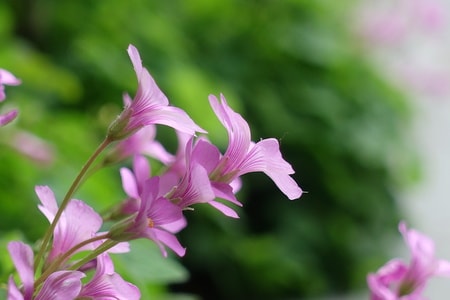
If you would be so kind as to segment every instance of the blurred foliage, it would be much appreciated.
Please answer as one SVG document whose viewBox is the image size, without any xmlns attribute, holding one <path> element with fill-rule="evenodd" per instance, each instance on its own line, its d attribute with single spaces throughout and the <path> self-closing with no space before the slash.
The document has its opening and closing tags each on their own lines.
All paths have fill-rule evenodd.
<svg viewBox="0 0 450 300">
<path fill-rule="evenodd" d="M 0 231 L 21 230 L 29 241 L 36 241 L 45 229 L 46 221 L 37 211 L 33 187 L 36 183 L 50 185 L 60 197 L 84 161 L 102 138 L 105 128 L 121 108 L 121 96 L 124 91 L 134 94 L 136 80 L 125 50 L 130 42 L 139 48 L 144 63 L 173 104 L 185 109 L 198 124 L 207 129 L 212 140 L 225 147 L 226 136 L 207 104 L 207 94 L 223 92 L 233 107 L 242 113 L 251 125 L 254 140 L 267 137 L 278 137 L 285 157 L 297 172 L 294 177 L 306 192 L 299 201 L 287 201 L 268 178 L 258 174 L 247 175 L 239 197 L 244 203 L 240 220 L 229 220 L 211 209 L 200 207 L 188 214 L 189 226 L 179 235 L 189 252 L 180 262 L 189 270 L 190 278 L 182 284 L 174 284 L 187 277 L 182 271 L 175 271 L 168 277 L 163 273 L 158 279 L 147 273 L 137 284 L 150 287 L 146 296 L 166 293 L 166 288 L 154 288 L 159 284 L 172 283 L 170 290 L 195 294 L 206 299 L 253 298 L 273 299 L 314 296 L 365 288 L 365 273 L 384 263 L 389 233 L 395 233 L 399 216 L 395 198 L 398 187 L 414 175 L 411 152 L 405 143 L 404 134 L 409 114 L 407 102 L 375 70 L 350 33 L 347 13 L 352 7 L 352 1 L 257 0 L 239 1 L 235 0 L 221 1 L 189 0 L 181 1 L 116 0 L 100 1 L 7 0 L 0 3 L 0 66 L 11 71 L 23 80 L 20 88 L 8 88 L 8 105 L 20 107 L 20 119 L 0 133 L 4 141 L 19 128 L 27 130 L 52 143 L 56 151 L 55 161 L 50 167 L 32 163 L 1 144 L 0 184 L 2 192 Z M 98 173 L 76 196 L 101 210 L 124 197 L 117 172 L 106 170 Z M 126 278 L 137 278 L 135 270 L 126 271 L 126 261 L 119 265 Z M 157 268 L 158 255 L 149 255 L 148 268 Z M 140 250 L 131 260 L 146 259 Z"/>
</svg>

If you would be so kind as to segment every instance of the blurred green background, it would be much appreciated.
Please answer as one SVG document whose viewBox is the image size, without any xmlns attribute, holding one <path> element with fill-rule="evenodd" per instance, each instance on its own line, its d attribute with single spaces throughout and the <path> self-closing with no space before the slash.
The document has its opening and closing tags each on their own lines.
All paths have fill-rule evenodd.
<svg viewBox="0 0 450 300">
<path fill-rule="evenodd" d="M 51 185 L 58 197 L 62 196 L 84 161 L 101 140 L 110 121 L 121 109 L 123 92 L 135 93 L 137 81 L 125 49 L 132 42 L 139 50 L 145 65 L 173 104 L 186 110 L 197 123 L 208 131 L 212 141 L 225 148 L 227 137 L 208 106 L 207 95 L 224 93 L 230 104 L 249 121 L 254 141 L 268 137 L 278 138 L 285 158 L 296 170 L 295 179 L 306 193 L 297 201 L 288 201 L 269 179 L 259 173 L 245 176 L 243 189 L 238 196 L 244 204 L 240 220 L 227 219 L 214 210 L 199 206 L 194 213 L 188 213 L 189 226 L 180 234 L 180 241 L 188 248 L 185 258 L 164 260 L 150 243 L 134 243 L 132 254 L 117 259 L 117 267 L 123 276 L 139 285 L 143 292 L 143 299 L 161 299 L 170 295 L 192 295 L 201 299 L 298 299 L 365 290 L 365 273 L 375 270 L 386 261 L 392 236 L 397 236 L 397 224 L 401 214 L 396 204 L 396 192 L 417 175 L 416 166 L 405 136 L 411 112 L 405 98 L 383 78 L 365 54 L 360 42 L 352 33 L 350 13 L 355 1 L 347 0 L 335 1 L 274 0 L 222 1 L 189 0 L 181 1 L 118 0 L 98 1 L 7 0 L 0 2 L 0 67 L 8 69 L 23 80 L 22 86 L 7 89 L 6 105 L 20 108 L 19 120 L 0 131 L 0 188 L 1 278 L 5 282 L 11 267 L 4 245 L 10 238 L 22 238 L 32 243 L 45 231 L 46 220 L 38 213 L 33 188 L 36 184 Z M 97 173 L 76 196 L 100 210 L 124 197 L 116 167 Z M 52 145 L 56 157 L 51 164 L 36 163 L 19 154 L 6 144 L 21 130 L 25 130 L 45 140 Z M 172 131 L 161 128 L 159 136 L 170 148 L 173 137 Z"/>
</svg>

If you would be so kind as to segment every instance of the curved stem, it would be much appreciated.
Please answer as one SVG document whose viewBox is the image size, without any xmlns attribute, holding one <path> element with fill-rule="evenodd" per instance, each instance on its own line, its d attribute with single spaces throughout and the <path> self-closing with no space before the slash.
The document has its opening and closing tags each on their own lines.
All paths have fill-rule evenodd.
<svg viewBox="0 0 450 300">
<path fill-rule="evenodd" d="M 66 260 L 70 258 L 70 256 L 74 254 L 76 251 L 89 244 L 96 241 L 106 239 L 108 238 L 108 234 L 103 234 L 84 241 L 76 245 L 63 254 L 60 258 L 59 256 L 55 261 L 53 261 L 50 265 L 41 275 L 35 282 L 34 286 L 37 287 L 46 280 L 49 275 L 57 270 Z"/>
<path fill-rule="evenodd" d="M 93 259 L 97 257 L 97 256 L 115 246 L 120 243 L 118 241 L 108 240 L 95 249 L 88 255 L 67 269 L 70 270 L 76 270 Z"/>
<path fill-rule="evenodd" d="M 68 204 L 72 196 L 79 186 L 86 174 L 86 173 L 92 164 L 99 155 L 111 142 L 110 138 L 105 138 L 101 144 L 97 148 L 84 165 L 67 192 L 50 226 L 47 230 L 45 234 L 40 248 L 35 258 L 34 265 L 35 272 L 38 267 L 43 256 L 48 246 L 48 244 L 55 228 L 57 223 L 61 217 L 62 213 Z"/>
</svg>

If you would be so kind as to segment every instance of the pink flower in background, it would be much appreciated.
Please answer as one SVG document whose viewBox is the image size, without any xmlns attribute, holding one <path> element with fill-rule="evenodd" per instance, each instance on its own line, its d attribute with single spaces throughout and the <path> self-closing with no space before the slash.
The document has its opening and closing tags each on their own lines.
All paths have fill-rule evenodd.
<svg viewBox="0 0 450 300">
<path fill-rule="evenodd" d="M 0 69 L 0 102 L 4 100 L 6 97 L 4 90 L 4 85 L 18 85 L 22 82 L 18 79 L 11 73 L 10 72 L 3 69 Z M 9 123 L 14 120 L 17 116 L 18 112 L 17 110 L 12 110 L 8 112 L 3 114 L 0 114 L 0 127 L 5 125 Z"/>
<path fill-rule="evenodd" d="M 360 34 L 371 42 L 378 44 L 392 44 L 401 42 L 415 33 L 420 33 L 424 31 L 428 34 L 437 32 L 443 29 L 446 24 L 447 17 L 445 11 L 445 5 L 439 0 L 402 0 L 391 2 L 370 2 L 363 4 L 362 9 L 358 10 L 359 18 L 359 24 L 358 28 L 362 28 Z"/>
<path fill-rule="evenodd" d="M 31 247 L 21 242 L 13 242 L 8 243 L 8 250 L 21 280 L 23 288 L 19 289 L 11 276 L 8 285 L 8 300 L 60 300 L 75 299 L 80 293 L 82 285 L 81 279 L 86 275 L 78 271 L 58 271 L 51 274 L 44 282 L 39 292 L 34 297 L 34 275 L 33 262 L 34 256 Z"/>
<path fill-rule="evenodd" d="M 176 107 L 170 106 L 167 98 L 159 88 L 150 74 L 147 69 L 142 66 L 142 62 L 138 51 L 133 45 L 129 45 L 128 52 L 138 79 L 138 90 L 133 100 L 129 95 L 124 95 L 124 100 L 125 106 L 124 110 L 110 126 L 108 135 L 111 139 L 116 140 L 122 139 L 127 137 L 143 127 L 152 124 L 160 124 L 169 126 L 177 130 L 193 135 L 197 132 L 206 132 L 194 123 L 190 117 L 182 110 Z"/>
<path fill-rule="evenodd" d="M 442 61 L 446 60 L 447 47 L 446 38 L 449 24 L 448 4 L 441 0 L 398 0 L 396 1 L 364 1 L 355 12 L 357 34 L 368 47 L 366 48 L 382 67 L 391 81 L 410 94 L 415 92 L 423 94 L 426 98 L 447 96 L 450 91 L 449 87 L 450 69 Z"/>
<path fill-rule="evenodd" d="M 441 0 L 409 0 L 411 7 L 411 14 L 412 18 L 419 22 L 422 28 L 430 32 L 437 31 L 443 29 L 446 23 L 448 17 L 446 12 L 446 8 L 444 4 Z"/>
<path fill-rule="evenodd" d="M 16 131 L 12 136 L 6 143 L 23 155 L 38 163 L 44 164 L 48 164 L 52 163 L 54 156 L 54 151 L 53 147 L 44 140 L 28 132 L 24 131 Z"/>
<path fill-rule="evenodd" d="M 411 253 L 411 262 L 407 264 L 398 259 L 391 260 L 374 274 L 369 274 L 367 278 L 369 288 L 370 288 L 372 300 L 395 300 L 399 299 L 412 300 L 424 299 L 422 293 L 429 279 L 434 276 L 445 276 L 450 277 L 450 262 L 443 260 L 435 259 L 435 253 L 434 242 L 428 237 L 413 229 L 408 230 L 405 223 L 401 222 L 399 225 L 399 229 Z"/>
</svg>

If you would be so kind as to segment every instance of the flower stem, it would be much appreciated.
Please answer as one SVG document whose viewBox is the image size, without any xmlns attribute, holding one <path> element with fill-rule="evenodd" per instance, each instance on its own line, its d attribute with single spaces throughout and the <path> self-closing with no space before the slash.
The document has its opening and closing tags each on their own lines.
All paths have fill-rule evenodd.
<svg viewBox="0 0 450 300">
<path fill-rule="evenodd" d="M 103 234 L 84 241 L 76 245 L 70 249 L 61 256 L 59 257 L 49 265 L 41 275 L 35 282 L 34 284 L 35 288 L 36 288 L 47 279 L 47 277 L 58 269 L 66 260 L 70 258 L 70 256 L 74 254 L 76 251 L 85 246 L 96 241 L 108 238 L 108 234 Z"/>
<path fill-rule="evenodd" d="M 103 141 L 89 158 L 84 165 L 67 192 L 51 224 L 45 234 L 40 248 L 36 256 L 34 263 L 35 272 L 38 268 L 41 260 L 48 246 L 48 244 L 55 228 L 57 223 L 61 217 L 62 213 L 68 204 L 72 196 L 75 192 L 79 186 L 86 174 L 86 173 L 92 164 L 99 155 L 111 142 L 110 138 L 105 138 Z"/>
<path fill-rule="evenodd" d="M 70 267 L 69 270 L 76 270 L 82 266 L 98 256 L 104 252 L 115 246 L 120 243 L 118 241 L 108 240 L 104 241 L 100 246 L 95 249 L 88 255 Z"/>
</svg>

